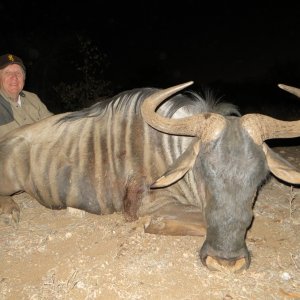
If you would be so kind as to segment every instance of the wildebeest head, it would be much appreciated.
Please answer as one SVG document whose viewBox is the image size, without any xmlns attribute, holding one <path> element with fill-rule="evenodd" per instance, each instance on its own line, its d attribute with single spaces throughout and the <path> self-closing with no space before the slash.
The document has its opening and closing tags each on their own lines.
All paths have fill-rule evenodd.
<svg viewBox="0 0 300 300">
<path fill-rule="evenodd" d="M 192 169 L 196 178 L 205 182 L 205 217 L 207 230 L 206 239 L 200 251 L 201 262 L 210 269 L 238 271 L 249 267 L 250 257 L 245 241 L 246 233 L 253 219 L 253 202 L 260 187 L 270 171 L 279 178 L 289 183 L 300 184 L 300 173 L 295 168 L 269 148 L 263 141 L 276 138 L 290 138 L 300 136 L 300 121 L 288 122 L 279 120 L 260 114 L 247 114 L 241 117 L 227 117 L 214 113 L 203 113 L 180 119 L 172 119 L 163 117 L 154 111 L 165 99 L 193 83 L 191 82 L 156 92 L 145 100 L 141 108 L 144 120 L 152 127 L 162 132 L 175 135 L 192 136 L 196 137 L 193 142 L 187 149 L 173 164 L 164 175 L 159 178 L 152 186 L 156 188 L 167 186 L 174 183 Z M 291 87 L 280 85 L 281 88 L 294 92 Z"/>
</svg>

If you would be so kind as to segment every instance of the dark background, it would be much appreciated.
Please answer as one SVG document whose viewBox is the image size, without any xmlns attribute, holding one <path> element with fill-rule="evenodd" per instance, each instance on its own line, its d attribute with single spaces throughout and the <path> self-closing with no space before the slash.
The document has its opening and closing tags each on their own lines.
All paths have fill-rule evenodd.
<svg viewBox="0 0 300 300">
<path fill-rule="evenodd" d="M 76 97 L 81 98 L 80 106 L 90 105 L 98 96 L 111 95 L 126 89 L 148 86 L 163 88 L 191 80 L 195 82 L 192 88 L 198 92 L 206 88 L 212 88 L 218 97 L 239 105 L 243 113 L 257 111 L 285 119 L 291 119 L 299 114 L 299 101 L 293 96 L 289 95 L 277 88 L 277 83 L 284 83 L 300 87 L 300 3 L 265 1 L 195 1 L 191 0 L 179 1 L 82 1 L 78 2 L 60 1 L 19 1 L 15 2 L 5 1 L 0 2 L 1 28 L 1 54 L 12 53 L 22 58 L 27 68 L 26 89 L 37 93 L 52 111 L 56 113 L 78 108 Z M 80 68 L 85 62 L 92 80 L 104 83 L 89 101 L 81 95 L 76 94 L 88 87 Z M 85 82 L 75 93 L 74 87 L 69 93 L 75 94 L 67 102 L 55 88 L 61 83 L 67 92 L 66 85 L 79 84 Z M 101 58 L 89 52 L 94 47 L 98 48 Z M 80 49 L 80 40 L 84 42 L 85 50 Z"/>
</svg>

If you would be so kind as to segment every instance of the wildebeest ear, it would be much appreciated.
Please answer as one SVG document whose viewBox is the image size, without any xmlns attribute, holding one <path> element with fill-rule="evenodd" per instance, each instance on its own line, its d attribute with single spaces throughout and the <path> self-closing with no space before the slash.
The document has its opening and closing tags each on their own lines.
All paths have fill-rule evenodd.
<svg viewBox="0 0 300 300">
<path fill-rule="evenodd" d="M 264 143 L 263 144 L 263 150 L 266 156 L 268 165 L 271 172 L 277 177 L 281 179 L 286 182 L 293 184 L 300 184 L 300 171 L 286 160 L 279 155 L 273 151 Z"/>
<path fill-rule="evenodd" d="M 200 139 L 196 138 L 195 138 L 185 151 L 168 169 L 164 174 L 151 185 L 151 188 L 158 188 L 167 186 L 175 182 L 184 176 L 193 166 L 200 150 L 200 146 L 201 144 Z"/>
</svg>

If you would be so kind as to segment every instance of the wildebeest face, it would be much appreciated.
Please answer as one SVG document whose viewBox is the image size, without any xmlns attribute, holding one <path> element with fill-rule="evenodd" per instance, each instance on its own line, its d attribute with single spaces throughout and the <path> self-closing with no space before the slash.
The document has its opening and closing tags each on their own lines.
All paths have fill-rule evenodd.
<svg viewBox="0 0 300 300">
<path fill-rule="evenodd" d="M 207 233 L 206 239 L 200 252 L 200 257 L 203 263 L 211 269 L 237 271 L 247 268 L 251 262 L 245 240 L 246 233 L 253 219 L 253 202 L 258 190 L 270 171 L 277 177 L 291 184 L 300 184 L 300 171 L 271 150 L 266 144 L 266 140 L 278 138 L 291 138 L 299 136 L 300 120 L 291 122 L 278 120 L 268 116 L 259 114 L 249 114 L 239 117 L 229 117 L 225 114 L 205 112 L 177 119 L 165 118 L 154 111 L 165 99 L 193 83 L 189 82 L 156 93 L 147 98 L 141 108 L 143 118 L 151 127 L 168 134 L 182 136 L 191 136 L 196 137 L 186 150 L 173 163 L 163 175 L 152 184 L 153 188 L 164 187 L 174 183 L 191 170 L 199 186 L 199 195 L 204 193 L 202 187 L 204 182 L 205 195 L 203 199 Z M 280 85 L 280 87 L 300 97 L 300 90 L 289 86 Z"/>
<path fill-rule="evenodd" d="M 205 216 L 207 228 L 207 236 L 200 252 L 200 256 L 203 263 L 212 269 L 218 269 L 224 266 L 239 269 L 248 267 L 250 262 L 249 254 L 245 242 L 245 237 L 247 230 L 251 224 L 253 216 L 252 207 L 258 189 L 261 184 L 268 174 L 268 170 L 264 153 L 260 147 L 254 143 L 247 133 L 242 129 L 239 123 L 239 118 L 228 118 L 227 125 L 218 139 L 203 147 L 199 154 L 195 167 L 198 168 L 202 178 L 205 182 L 206 198 Z"/>
</svg>

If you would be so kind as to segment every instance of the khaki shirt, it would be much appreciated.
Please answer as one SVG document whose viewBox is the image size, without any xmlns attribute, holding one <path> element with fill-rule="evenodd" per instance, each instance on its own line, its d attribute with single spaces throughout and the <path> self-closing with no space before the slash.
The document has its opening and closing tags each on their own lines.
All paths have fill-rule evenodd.
<svg viewBox="0 0 300 300">
<path fill-rule="evenodd" d="M 5 99 L 6 103 L 5 108 L 0 106 L 0 138 L 10 131 L 16 128 L 20 127 L 24 125 L 33 123 L 52 115 L 54 113 L 49 112 L 47 108 L 36 94 L 26 91 L 22 91 L 20 94 L 21 105 L 18 103 L 12 101 L 7 97 L 0 91 L 0 96 Z"/>
</svg>

